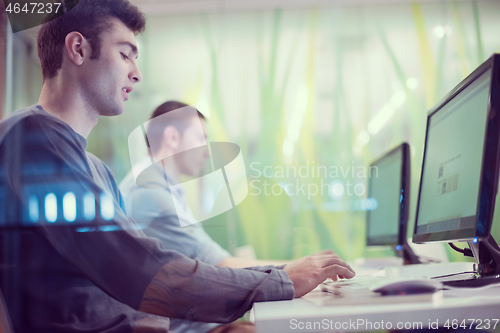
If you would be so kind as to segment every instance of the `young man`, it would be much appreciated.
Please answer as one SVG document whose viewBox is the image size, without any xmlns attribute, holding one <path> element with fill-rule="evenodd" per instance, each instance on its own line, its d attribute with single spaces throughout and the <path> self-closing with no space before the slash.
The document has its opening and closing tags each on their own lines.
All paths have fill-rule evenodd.
<svg viewBox="0 0 500 333">
<path fill-rule="evenodd" d="M 175 251 L 163 250 L 157 240 L 145 236 L 137 227 L 135 221 L 128 219 L 122 208 L 122 198 L 110 170 L 98 159 L 85 151 L 87 137 L 101 116 L 121 115 L 129 94 L 142 77 L 135 61 L 138 55 L 135 34 L 144 29 L 144 16 L 126 0 L 66 0 L 64 8 L 67 13 L 45 24 L 38 34 L 38 48 L 44 80 L 38 104 L 18 111 L 0 123 L 0 195 L 2 199 L 0 283 L 11 321 L 16 332 L 95 332 L 168 331 L 169 317 L 211 322 L 230 322 L 238 318 L 257 301 L 289 299 L 302 296 L 328 277 L 351 277 L 355 274 L 343 261 L 331 254 L 306 258 L 279 270 L 272 266 L 237 270 L 209 265 L 188 258 Z"/>
<path fill-rule="evenodd" d="M 154 160 L 163 160 L 163 164 L 157 163 L 148 170 L 148 183 L 145 187 L 138 186 L 131 171 L 120 184 L 120 189 L 123 195 L 127 213 L 137 221 L 147 226 L 144 231 L 148 236 L 159 238 L 164 248 L 175 250 L 193 259 L 199 260 L 209 264 L 234 268 L 241 268 L 261 265 L 280 265 L 286 262 L 256 260 L 233 257 L 217 243 L 213 241 L 205 231 L 201 223 L 197 223 L 196 219 L 188 204 L 184 187 L 180 184 L 172 192 L 169 185 L 175 185 L 181 176 L 188 177 L 198 177 L 210 156 L 206 148 L 207 126 L 205 118 L 201 113 L 192 107 L 177 101 L 167 101 L 156 108 L 149 119 L 147 133 L 159 143 L 150 147 Z M 182 204 L 177 207 L 174 204 L 174 199 Z M 163 115 L 167 114 L 168 118 L 161 119 Z M 200 147 L 194 150 L 190 147 Z M 164 155 L 171 157 L 163 159 Z"/>
</svg>

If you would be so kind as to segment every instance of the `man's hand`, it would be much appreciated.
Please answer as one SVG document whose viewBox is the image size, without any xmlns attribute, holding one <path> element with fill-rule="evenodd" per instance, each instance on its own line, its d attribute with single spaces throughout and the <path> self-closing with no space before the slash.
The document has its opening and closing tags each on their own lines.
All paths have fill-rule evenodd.
<svg viewBox="0 0 500 333">
<path fill-rule="evenodd" d="M 283 270 L 287 273 L 294 285 L 295 291 L 295 297 L 302 297 L 328 278 L 335 280 L 337 280 L 337 277 L 350 279 L 356 275 L 352 268 L 336 255 L 331 253 L 319 253 L 301 259 L 285 266 Z"/>
</svg>

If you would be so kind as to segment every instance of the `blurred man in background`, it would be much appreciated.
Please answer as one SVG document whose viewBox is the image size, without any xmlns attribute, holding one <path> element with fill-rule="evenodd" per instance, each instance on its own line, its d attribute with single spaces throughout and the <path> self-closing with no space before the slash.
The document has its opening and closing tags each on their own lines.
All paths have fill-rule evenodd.
<svg viewBox="0 0 500 333">
<path fill-rule="evenodd" d="M 137 221 L 146 224 L 148 228 L 143 231 L 149 236 L 159 238 L 165 248 L 176 250 L 193 259 L 200 260 L 209 264 L 237 268 L 241 268 L 261 265 L 283 265 L 287 261 L 264 261 L 237 257 L 233 257 L 217 243 L 213 241 L 203 228 L 202 224 L 197 221 L 189 206 L 185 189 L 177 185 L 181 176 L 190 177 L 198 177 L 204 168 L 209 156 L 206 139 L 208 135 L 206 119 L 199 111 L 188 105 L 177 101 L 169 101 L 160 105 L 151 115 L 147 131 L 148 135 L 161 139 L 161 143 L 150 147 L 154 160 L 163 160 L 163 163 L 156 163 L 148 172 L 148 179 L 147 186 L 138 186 L 131 171 L 120 184 L 120 189 L 124 197 L 127 213 Z M 158 116 L 166 115 L 170 116 L 164 120 L 156 121 Z M 175 208 L 173 198 L 183 204 Z M 202 149 L 190 149 L 197 146 Z M 146 164 L 151 159 L 147 158 Z"/>
</svg>

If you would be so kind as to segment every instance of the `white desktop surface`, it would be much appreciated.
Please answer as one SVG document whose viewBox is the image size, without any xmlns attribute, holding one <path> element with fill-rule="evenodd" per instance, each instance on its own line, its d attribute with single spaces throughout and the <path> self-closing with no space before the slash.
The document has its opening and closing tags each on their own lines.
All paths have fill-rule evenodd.
<svg viewBox="0 0 500 333">
<path fill-rule="evenodd" d="M 319 291 L 314 291 L 302 298 L 286 301 L 255 303 L 253 309 L 255 324 L 257 333 L 278 332 L 317 332 L 340 331 L 362 331 L 377 330 L 376 325 L 380 325 L 378 329 L 387 329 L 390 322 L 391 329 L 396 329 L 399 322 L 404 324 L 420 322 L 424 328 L 428 328 L 429 321 L 433 323 L 438 321 L 439 326 L 443 326 L 448 319 L 450 325 L 454 319 L 460 324 L 464 318 L 468 329 L 470 324 L 476 325 L 488 318 L 493 326 L 494 319 L 500 319 L 500 286 L 495 287 L 456 290 L 445 290 L 436 294 L 434 298 L 416 302 L 398 302 L 394 304 L 385 304 L 353 305 L 336 305 L 330 294 Z M 429 275 L 429 265 L 422 268 L 422 275 Z M 307 329 L 307 325 L 313 325 L 316 321 L 317 329 Z M 500 328 L 500 320 L 496 326 L 497 332 Z M 438 270 L 443 270 L 442 266 L 436 266 Z M 371 328 L 367 322 L 373 323 Z M 415 264 L 411 270 L 416 270 Z M 304 329 L 299 329 L 303 325 Z"/>
</svg>

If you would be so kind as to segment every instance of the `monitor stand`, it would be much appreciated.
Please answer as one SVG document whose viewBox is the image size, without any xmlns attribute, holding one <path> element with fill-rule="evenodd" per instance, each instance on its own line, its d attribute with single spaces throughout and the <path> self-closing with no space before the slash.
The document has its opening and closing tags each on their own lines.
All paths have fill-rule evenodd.
<svg viewBox="0 0 500 333">
<path fill-rule="evenodd" d="M 437 280 L 442 281 L 444 285 L 456 287 L 478 287 L 496 283 L 500 283 L 500 248 L 492 236 L 490 235 L 485 239 L 475 243 L 471 241 L 468 242 L 470 248 L 476 261 L 476 264 L 474 264 L 475 272 L 469 273 L 464 273 L 456 275 L 452 275 L 445 277 L 437 278 Z"/>
<path fill-rule="evenodd" d="M 403 258 L 403 261 L 404 265 L 416 264 L 420 264 L 422 263 L 418 256 L 415 254 L 410 246 L 407 242 L 404 242 L 404 244 L 393 247 L 393 249 L 397 256 Z"/>
</svg>

